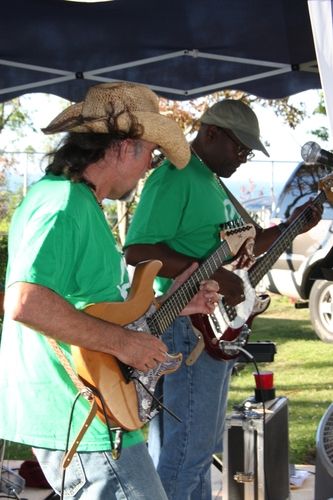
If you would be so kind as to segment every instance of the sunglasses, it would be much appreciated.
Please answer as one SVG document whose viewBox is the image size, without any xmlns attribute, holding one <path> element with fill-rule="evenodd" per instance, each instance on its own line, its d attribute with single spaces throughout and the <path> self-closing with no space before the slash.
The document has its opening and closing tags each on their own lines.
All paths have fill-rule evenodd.
<svg viewBox="0 0 333 500">
<path fill-rule="evenodd" d="M 239 159 L 248 161 L 252 159 L 255 155 L 255 153 L 250 149 L 246 148 L 242 145 L 239 143 L 237 139 L 233 137 L 227 129 L 221 129 L 225 134 L 237 147 L 238 148 L 237 153 Z"/>
</svg>

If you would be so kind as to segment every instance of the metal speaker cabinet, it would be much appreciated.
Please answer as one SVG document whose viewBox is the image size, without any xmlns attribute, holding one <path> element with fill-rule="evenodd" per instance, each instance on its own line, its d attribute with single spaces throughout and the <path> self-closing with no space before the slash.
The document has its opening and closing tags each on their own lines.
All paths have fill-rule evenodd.
<svg viewBox="0 0 333 500">
<path fill-rule="evenodd" d="M 286 397 L 279 397 L 265 403 L 265 419 L 263 416 L 262 405 L 255 402 L 253 397 L 247 400 L 231 414 L 227 416 L 226 421 L 223 442 L 223 500 L 286 500 L 290 499 L 289 479 L 288 426 L 288 406 Z"/>
</svg>

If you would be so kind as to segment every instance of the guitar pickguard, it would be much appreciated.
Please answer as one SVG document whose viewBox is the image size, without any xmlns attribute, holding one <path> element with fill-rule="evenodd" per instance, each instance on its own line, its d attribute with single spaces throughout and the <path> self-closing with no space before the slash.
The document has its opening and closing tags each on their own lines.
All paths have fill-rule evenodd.
<svg viewBox="0 0 333 500">
<path fill-rule="evenodd" d="M 158 411 L 158 405 L 157 401 L 154 409 L 154 396 L 157 382 L 161 376 L 176 371 L 180 366 L 182 359 L 182 354 L 179 353 L 174 355 L 167 353 L 167 358 L 165 362 L 159 363 L 156 367 L 145 372 L 135 369 L 131 369 L 129 377 L 135 383 L 138 400 L 138 409 L 139 419 L 144 423 L 150 420 Z M 133 323 L 126 325 L 126 328 L 140 332 L 149 332 L 149 327 L 146 319 L 157 309 L 153 305 L 146 314 Z"/>
<path fill-rule="evenodd" d="M 270 297 L 266 294 L 255 295 L 253 309 L 246 319 L 243 321 L 238 318 L 237 323 L 239 328 L 233 328 L 227 324 L 224 318 L 220 324 L 221 314 L 215 314 L 219 310 L 218 307 L 212 315 L 201 315 L 197 314 L 190 317 L 194 327 L 198 329 L 202 334 L 204 338 L 206 351 L 214 358 L 220 360 L 226 360 L 233 359 L 238 356 L 239 351 L 235 350 L 232 354 L 223 351 L 223 342 L 238 342 L 242 334 L 244 325 L 250 327 L 255 317 L 259 314 L 263 313 L 268 307 L 270 303 Z"/>
<path fill-rule="evenodd" d="M 233 272 L 236 274 L 243 280 L 244 288 L 245 300 L 235 306 L 229 306 L 221 299 L 214 312 L 214 315 L 219 326 L 219 330 L 223 333 L 226 329 L 231 328 L 234 330 L 241 328 L 251 315 L 253 310 L 256 298 L 256 293 L 249 281 L 247 271 L 239 269 Z M 218 331 L 215 332 L 218 336 Z"/>
</svg>

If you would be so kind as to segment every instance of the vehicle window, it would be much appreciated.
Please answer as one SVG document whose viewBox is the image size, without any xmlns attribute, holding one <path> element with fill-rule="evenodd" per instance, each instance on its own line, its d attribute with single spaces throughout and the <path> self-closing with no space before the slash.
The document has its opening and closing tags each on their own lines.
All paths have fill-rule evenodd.
<svg viewBox="0 0 333 500">
<path fill-rule="evenodd" d="M 302 162 L 288 180 L 280 195 L 277 203 L 276 214 L 279 218 L 283 219 L 288 218 L 295 208 L 301 205 L 311 198 L 313 198 L 317 195 L 318 191 L 319 180 L 323 178 L 333 171 L 318 164 L 312 164 L 308 165 Z M 333 206 L 326 201 L 324 205 L 323 219 L 333 219 Z"/>
</svg>

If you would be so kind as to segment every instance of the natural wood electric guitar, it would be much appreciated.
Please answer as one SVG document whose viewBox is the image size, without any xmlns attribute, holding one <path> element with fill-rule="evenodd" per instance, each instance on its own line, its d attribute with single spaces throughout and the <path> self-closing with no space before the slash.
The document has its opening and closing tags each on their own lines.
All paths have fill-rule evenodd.
<svg viewBox="0 0 333 500">
<path fill-rule="evenodd" d="M 224 347 L 229 342 L 236 342 L 245 324 L 250 326 L 254 317 L 268 308 L 270 298 L 266 295 L 256 295 L 255 287 L 281 255 L 290 245 L 296 236 L 302 232 L 311 215 L 311 208 L 306 207 L 275 241 L 268 251 L 261 257 L 254 264 L 248 271 L 240 269 L 235 271 L 244 281 L 245 300 L 241 303 L 234 307 L 228 306 L 222 298 L 212 315 L 191 315 L 193 326 L 201 332 L 204 338 L 206 350 L 214 357 L 218 359 L 231 359 L 237 357 L 239 353 L 235 349 L 231 355 Z M 318 183 L 320 191 L 312 203 L 319 206 L 326 200 L 333 204 L 333 174 L 329 174 Z"/>
<path fill-rule="evenodd" d="M 153 283 L 155 278 L 162 265 L 161 261 L 149 261 L 141 263 L 136 267 L 130 292 L 127 301 L 117 303 L 105 302 L 92 305 L 86 308 L 85 312 L 93 316 L 125 327 L 132 330 L 148 332 L 159 337 L 164 333 L 178 315 L 191 300 L 198 291 L 202 281 L 210 278 L 218 268 L 238 253 L 240 249 L 254 239 L 255 231 L 252 225 L 248 224 L 223 231 L 222 235 L 223 241 L 210 257 L 202 263 L 182 285 L 159 306 L 154 298 Z M 96 388 L 102 396 L 106 406 L 107 417 L 109 421 L 127 430 L 132 430 L 142 427 L 158 411 L 154 407 L 154 394 L 157 381 L 163 375 L 176 371 L 182 362 L 182 354 L 168 354 L 165 362 L 160 364 L 154 369 L 144 372 L 125 365 L 111 355 L 86 349 L 76 346 L 72 346 L 72 353 L 77 372 L 85 384 L 92 388 Z M 104 419 L 102 406 L 99 402 L 99 416 Z"/>
</svg>

